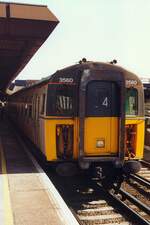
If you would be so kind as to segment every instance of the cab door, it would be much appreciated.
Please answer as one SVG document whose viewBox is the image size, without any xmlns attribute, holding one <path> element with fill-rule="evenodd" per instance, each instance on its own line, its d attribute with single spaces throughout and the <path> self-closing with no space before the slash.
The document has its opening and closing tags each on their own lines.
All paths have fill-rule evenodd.
<svg viewBox="0 0 150 225">
<path fill-rule="evenodd" d="M 109 154 L 116 155 L 118 152 L 118 127 L 119 105 L 119 92 L 117 86 L 114 82 L 104 81 L 92 81 L 87 84 L 86 99 L 85 103 L 86 105 L 85 109 L 84 130 L 84 152 L 85 156 L 89 156 L 100 155 L 98 156 L 107 155 L 111 155 Z"/>
</svg>

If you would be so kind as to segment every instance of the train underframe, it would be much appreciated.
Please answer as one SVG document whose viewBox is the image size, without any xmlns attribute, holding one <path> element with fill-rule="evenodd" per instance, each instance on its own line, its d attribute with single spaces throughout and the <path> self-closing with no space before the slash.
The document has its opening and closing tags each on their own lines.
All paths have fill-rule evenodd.
<svg viewBox="0 0 150 225">
<path fill-rule="evenodd" d="M 122 162 L 118 159 L 117 158 L 112 161 L 102 161 L 102 157 L 100 161 L 94 162 L 89 160 L 87 161 L 78 160 L 76 161 L 57 162 L 53 164 L 57 173 L 61 176 L 73 176 L 81 173 L 85 173 L 86 175 L 90 175 L 91 177 L 96 178 L 100 181 L 103 186 L 108 189 L 115 188 L 116 192 L 119 190 L 123 181 L 129 179 L 130 175 L 130 174 L 134 174 L 140 171 L 141 167 L 141 165 L 140 161 L 136 160 L 127 160 L 123 162 Z"/>
</svg>

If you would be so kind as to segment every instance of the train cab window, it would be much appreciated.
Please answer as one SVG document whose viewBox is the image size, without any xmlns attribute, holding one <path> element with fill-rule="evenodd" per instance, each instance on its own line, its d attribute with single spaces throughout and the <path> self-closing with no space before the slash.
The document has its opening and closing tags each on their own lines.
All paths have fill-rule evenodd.
<svg viewBox="0 0 150 225">
<path fill-rule="evenodd" d="M 118 116 L 119 114 L 119 89 L 116 84 L 112 82 L 100 81 L 93 81 L 89 83 L 87 89 L 86 108 L 86 115 L 89 116 L 98 116 L 103 117 Z"/>
<path fill-rule="evenodd" d="M 57 95 L 56 104 L 57 112 L 68 111 L 72 111 L 72 97 L 63 95 Z"/>
<path fill-rule="evenodd" d="M 62 89 L 58 89 L 56 92 L 56 114 L 60 114 L 64 115 L 62 114 L 72 115 L 73 113 L 73 92 L 71 88 L 69 87 L 65 87 Z"/>
<path fill-rule="evenodd" d="M 75 116 L 77 113 L 77 98 L 75 98 L 76 94 L 77 94 L 76 91 L 77 89 L 75 85 L 62 84 L 60 85 L 49 85 L 47 96 L 46 105 L 46 115 L 61 116 Z"/>
<path fill-rule="evenodd" d="M 126 115 L 131 115 L 133 116 L 138 114 L 138 93 L 136 89 L 134 88 L 127 88 L 126 91 L 126 104 L 125 102 Z"/>
</svg>

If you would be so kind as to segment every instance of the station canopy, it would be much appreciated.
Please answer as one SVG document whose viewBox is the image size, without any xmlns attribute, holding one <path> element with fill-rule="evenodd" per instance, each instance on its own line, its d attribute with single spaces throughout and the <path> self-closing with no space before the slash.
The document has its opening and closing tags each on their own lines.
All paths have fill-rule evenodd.
<svg viewBox="0 0 150 225">
<path fill-rule="evenodd" d="M 40 47 L 52 32 L 58 23 L 58 20 L 46 6 L 36 5 L 19 4 L 13 3 L 2 3 L 1 1 L 0 6 L 0 92 L 5 92 L 6 89 L 11 82 L 19 73 L 25 66 Z"/>
</svg>

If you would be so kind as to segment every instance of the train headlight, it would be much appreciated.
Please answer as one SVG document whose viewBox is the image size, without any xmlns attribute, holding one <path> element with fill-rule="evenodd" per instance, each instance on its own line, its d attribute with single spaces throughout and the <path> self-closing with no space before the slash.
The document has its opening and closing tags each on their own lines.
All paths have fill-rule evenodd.
<svg viewBox="0 0 150 225">
<path fill-rule="evenodd" d="M 105 146 L 105 140 L 103 139 L 99 139 L 97 140 L 96 141 L 96 148 L 104 148 Z"/>
</svg>

